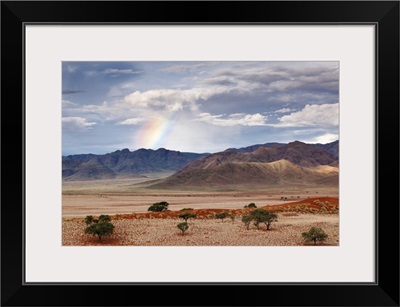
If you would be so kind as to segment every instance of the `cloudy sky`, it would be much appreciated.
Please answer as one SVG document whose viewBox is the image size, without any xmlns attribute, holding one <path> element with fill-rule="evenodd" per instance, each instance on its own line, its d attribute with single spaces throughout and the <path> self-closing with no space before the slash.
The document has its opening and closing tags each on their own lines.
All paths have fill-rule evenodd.
<svg viewBox="0 0 400 307">
<path fill-rule="evenodd" d="M 327 143 L 338 139 L 339 104 L 339 62 L 63 62 L 62 79 L 62 95 L 63 155 L 85 153 L 105 153 L 125 148 L 132 151 L 141 148 L 162 148 L 193 152 L 212 152 L 269 142 L 288 142 L 296 140 L 311 143 Z"/>
</svg>

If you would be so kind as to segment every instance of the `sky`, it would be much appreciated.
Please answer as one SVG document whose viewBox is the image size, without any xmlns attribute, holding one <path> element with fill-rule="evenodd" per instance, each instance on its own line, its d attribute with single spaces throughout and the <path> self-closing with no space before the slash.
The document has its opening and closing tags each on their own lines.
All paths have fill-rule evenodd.
<svg viewBox="0 0 400 307">
<path fill-rule="evenodd" d="M 339 136 L 339 62 L 243 62 L 239 61 L 213 62 L 62 62 L 62 155 L 89 153 L 102 154 L 126 148 L 132 151 L 142 148 L 151 149 L 165 148 L 185 152 L 210 153 L 257 144 L 272 142 L 288 143 L 297 140 L 308 143 L 327 143 L 337 140 Z"/>
</svg>

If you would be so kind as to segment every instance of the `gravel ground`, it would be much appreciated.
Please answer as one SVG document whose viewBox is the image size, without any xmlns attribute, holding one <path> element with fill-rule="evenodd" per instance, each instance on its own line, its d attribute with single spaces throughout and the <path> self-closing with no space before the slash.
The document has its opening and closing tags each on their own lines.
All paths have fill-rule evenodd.
<svg viewBox="0 0 400 307">
<path fill-rule="evenodd" d="M 329 236 L 323 245 L 339 245 L 339 219 L 338 214 L 311 214 L 286 213 L 278 215 L 278 221 L 273 223 L 270 230 L 266 231 L 263 224 L 259 231 L 253 224 L 248 231 L 238 216 L 234 222 L 228 218 L 223 221 L 214 219 L 199 219 L 189 220 L 189 230 L 182 236 L 176 224 L 184 222 L 180 219 L 171 218 L 161 219 L 123 219 L 111 221 L 115 226 L 115 231 L 112 236 L 99 242 L 97 238 L 84 234 L 85 225 L 82 219 L 63 219 L 62 226 L 62 242 L 63 246 L 94 245 L 108 245 L 119 246 L 123 245 L 136 246 L 287 246 L 306 245 L 300 233 L 307 231 L 313 226 L 322 228 Z"/>
</svg>

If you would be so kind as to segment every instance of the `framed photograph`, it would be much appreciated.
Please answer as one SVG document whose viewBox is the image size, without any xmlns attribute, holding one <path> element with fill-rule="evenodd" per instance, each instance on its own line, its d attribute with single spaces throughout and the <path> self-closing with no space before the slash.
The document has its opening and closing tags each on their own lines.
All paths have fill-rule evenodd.
<svg viewBox="0 0 400 307">
<path fill-rule="evenodd" d="M 2 44 L 2 107 L 1 304 L 5 306 L 166 306 L 170 305 L 295 306 L 399 306 L 399 1 L 330 2 L 326 1 L 192 2 L 24 2 L 2 1 L 1 6 Z M 182 292 L 194 300 L 180 302 Z"/>
</svg>

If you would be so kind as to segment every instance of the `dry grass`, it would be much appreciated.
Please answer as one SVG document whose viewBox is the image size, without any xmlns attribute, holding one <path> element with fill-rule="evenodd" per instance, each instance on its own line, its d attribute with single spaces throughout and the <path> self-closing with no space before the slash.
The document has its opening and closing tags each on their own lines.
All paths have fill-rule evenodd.
<svg viewBox="0 0 400 307">
<path fill-rule="evenodd" d="M 84 234 L 85 223 L 80 219 L 63 220 L 63 230 L 62 245 L 109 245 L 118 246 L 122 245 L 137 246 L 292 246 L 305 245 L 301 233 L 307 231 L 313 226 L 322 228 L 329 236 L 324 245 L 338 245 L 338 214 L 327 215 L 313 214 L 279 214 L 277 222 L 272 224 L 271 230 L 267 231 L 262 226 L 259 231 L 252 225 L 248 231 L 239 218 L 233 222 L 228 218 L 223 221 L 215 219 L 198 219 L 189 221 L 189 229 L 183 236 L 176 226 L 183 220 L 172 218 L 163 219 L 149 218 L 128 219 L 124 218 L 112 221 L 115 226 L 115 233 L 110 237 L 99 242 L 97 238 Z"/>
<path fill-rule="evenodd" d="M 329 236 L 324 245 L 338 245 L 339 241 L 338 234 L 339 229 L 338 204 L 338 198 L 320 198 L 318 199 L 311 199 L 275 206 L 266 206 L 261 208 L 278 213 L 278 221 L 272 224 L 272 228 L 268 231 L 263 227 L 259 230 L 252 225 L 248 231 L 241 221 L 241 216 L 247 213 L 253 209 L 199 209 L 190 211 L 197 215 L 197 219 L 189 219 L 189 229 L 183 236 L 176 226 L 183 221 L 177 217 L 183 211 L 159 212 L 154 212 L 112 215 L 112 221 L 116 228 L 112 237 L 99 242 L 96 238 L 84 234 L 85 225 L 83 218 L 63 218 L 63 245 L 125 245 L 148 246 L 261 246 L 289 246 L 304 245 L 301 233 L 307 231 L 312 227 L 321 227 Z M 215 213 L 226 212 L 231 216 L 235 216 L 234 222 L 228 217 L 223 221 L 215 219 Z"/>
</svg>

